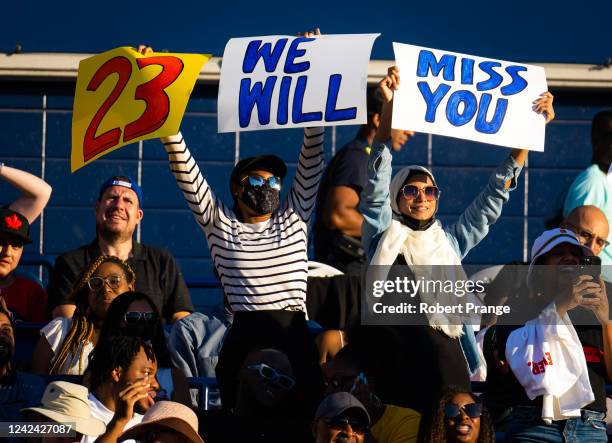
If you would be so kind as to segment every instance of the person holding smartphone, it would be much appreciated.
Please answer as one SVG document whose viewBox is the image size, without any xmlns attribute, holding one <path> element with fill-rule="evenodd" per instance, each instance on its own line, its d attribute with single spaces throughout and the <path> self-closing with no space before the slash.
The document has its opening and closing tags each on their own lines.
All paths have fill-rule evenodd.
<svg viewBox="0 0 612 443">
<path fill-rule="evenodd" d="M 543 232 L 534 242 L 531 261 L 527 275 L 527 283 L 530 291 L 528 296 L 511 299 L 508 305 L 514 318 L 492 327 L 485 338 L 484 353 L 488 369 L 485 393 L 485 401 L 499 426 L 495 430 L 505 430 L 508 441 L 516 442 L 541 440 L 544 435 L 550 438 L 545 441 L 590 442 L 607 442 L 606 427 L 603 419 L 606 413 L 606 383 L 612 379 L 612 324 L 605 286 L 600 276 L 588 273 L 598 267 L 584 265 L 593 255 L 591 249 L 581 244 L 572 231 L 559 228 Z M 529 352 L 533 349 L 533 358 L 523 359 Z M 566 409 L 568 398 L 573 408 Z M 549 404 L 556 404 L 552 412 Z M 519 323 L 520 318 L 526 321 Z"/>
</svg>

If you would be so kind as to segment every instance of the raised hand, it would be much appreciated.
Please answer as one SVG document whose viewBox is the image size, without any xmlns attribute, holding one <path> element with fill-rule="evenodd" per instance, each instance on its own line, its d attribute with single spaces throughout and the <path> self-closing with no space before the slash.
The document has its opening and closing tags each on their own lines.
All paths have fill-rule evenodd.
<svg viewBox="0 0 612 443">
<path fill-rule="evenodd" d="M 314 30 L 305 32 L 303 33 L 298 33 L 297 35 L 298 37 L 315 38 L 321 35 L 320 28 L 315 28 Z"/>
<path fill-rule="evenodd" d="M 392 101 L 394 92 L 396 90 L 399 88 L 400 80 L 400 72 L 398 66 L 393 66 L 388 69 L 387 76 L 382 79 L 378 84 L 378 88 L 385 102 L 388 103 Z"/>
<path fill-rule="evenodd" d="M 143 55 L 149 55 L 153 53 L 154 52 L 152 48 L 149 46 L 143 45 L 139 45 L 137 50 L 138 52 L 139 53 Z"/>
<path fill-rule="evenodd" d="M 547 124 L 555 118 L 555 114 L 553 104 L 554 96 L 548 91 L 540 95 L 540 97 L 533 102 L 534 106 L 534 111 L 540 114 L 544 114 L 546 119 Z"/>
</svg>

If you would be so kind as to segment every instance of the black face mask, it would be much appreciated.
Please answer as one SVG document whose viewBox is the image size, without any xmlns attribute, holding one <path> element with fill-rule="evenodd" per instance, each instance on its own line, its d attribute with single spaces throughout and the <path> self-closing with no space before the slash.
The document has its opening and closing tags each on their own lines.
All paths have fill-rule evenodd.
<svg viewBox="0 0 612 443">
<path fill-rule="evenodd" d="M 245 205 L 260 215 L 268 214 L 273 212 L 278 208 L 280 200 L 280 190 L 272 189 L 266 182 L 263 186 L 255 187 L 248 184 L 244 185 L 244 191 L 242 195 L 241 200 Z"/>
<path fill-rule="evenodd" d="M 146 341 L 152 341 L 156 334 L 157 329 L 156 325 L 152 325 L 146 322 L 142 321 L 137 322 L 128 324 L 123 327 L 123 335 L 131 337 L 139 337 Z"/>
</svg>

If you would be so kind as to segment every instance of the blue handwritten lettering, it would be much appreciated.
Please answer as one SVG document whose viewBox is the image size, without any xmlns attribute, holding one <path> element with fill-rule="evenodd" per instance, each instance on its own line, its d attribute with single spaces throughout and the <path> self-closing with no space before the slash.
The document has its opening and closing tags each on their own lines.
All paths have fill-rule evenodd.
<svg viewBox="0 0 612 443">
<path fill-rule="evenodd" d="M 330 76 L 328 90 L 325 114 L 325 121 L 327 122 L 347 120 L 355 119 L 357 112 L 357 108 L 355 107 L 340 109 L 335 108 L 342 79 L 342 74 L 334 74 Z"/>
<path fill-rule="evenodd" d="M 503 122 L 507 108 L 508 100 L 503 98 L 498 99 L 493 117 L 490 122 L 487 122 L 486 118 L 492 97 L 491 94 L 484 93 L 481 98 L 475 124 L 475 129 L 482 133 L 489 134 L 493 134 L 498 132 Z"/>
<path fill-rule="evenodd" d="M 475 114 L 477 109 L 477 100 L 472 92 L 464 90 L 460 90 L 451 94 L 447 103 L 446 114 L 448 121 L 455 126 L 462 126 L 469 122 Z M 459 113 L 459 105 L 464 102 L 464 108 L 462 113 Z"/>
<path fill-rule="evenodd" d="M 454 69 L 456 58 L 454 55 L 444 54 L 439 61 L 438 61 L 433 53 L 427 50 L 421 50 L 419 54 L 417 69 L 417 77 L 427 77 L 429 69 L 434 76 L 438 76 L 439 72 L 443 69 L 443 78 L 447 81 L 454 81 Z"/>
<path fill-rule="evenodd" d="M 293 103 L 292 114 L 292 121 L 294 124 L 298 123 L 314 121 L 318 121 L 322 120 L 322 112 L 310 112 L 304 113 L 302 112 L 303 102 L 306 87 L 307 83 L 307 76 L 303 75 L 303 76 L 298 77 L 295 90 Z"/>
<path fill-rule="evenodd" d="M 260 47 L 262 40 L 254 40 L 249 43 L 245 52 L 242 69 L 244 73 L 252 73 L 254 70 L 260 58 L 263 58 L 266 72 L 274 72 L 278 64 L 281 55 L 288 40 L 287 38 L 282 38 L 277 41 L 272 51 L 271 48 L 271 43 L 269 42 Z"/>
<path fill-rule="evenodd" d="M 492 68 L 501 67 L 501 63 L 492 61 L 484 61 L 479 63 L 479 67 L 486 73 L 489 75 L 489 79 L 478 83 L 476 86 L 478 91 L 482 91 L 491 90 L 496 88 L 502 83 L 503 79 L 501 75 Z"/>
<path fill-rule="evenodd" d="M 473 72 L 475 60 L 468 58 L 462 58 L 461 67 L 461 83 L 464 84 L 469 84 L 469 85 L 473 84 Z"/>
<path fill-rule="evenodd" d="M 253 109 L 257 104 L 258 114 L 258 120 L 261 125 L 269 124 L 270 120 L 270 111 L 272 94 L 277 77 L 273 76 L 267 78 L 265 84 L 262 89 L 262 82 L 256 82 L 251 89 L 251 78 L 241 79 L 239 95 L 239 123 L 242 128 L 249 126 Z"/>
<path fill-rule="evenodd" d="M 418 82 L 417 85 L 426 103 L 427 107 L 425 118 L 426 121 L 431 123 L 435 122 L 435 117 L 437 108 L 439 104 L 448 91 L 450 90 L 450 86 L 445 84 L 440 84 L 435 92 L 432 92 L 429 86 L 426 82 Z"/>
<path fill-rule="evenodd" d="M 277 118 L 277 123 L 280 125 L 285 125 L 288 121 L 288 107 L 289 95 L 292 78 L 286 76 L 282 78 L 279 95 Z"/>
<path fill-rule="evenodd" d="M 524 90 L 528 85 L 527 81 L 519 75 L 519 72 L 527 71 L 526 67 L 514 65 L 506 67 L 506 71 L 512 78 L 512 83 L 501 88 L 500 90 L 502 94 L 506 96 L 516 94 Z"/>
<path fill-rule="evenodd" d="M 298 49 L 298 45 L 304 42 L 307 42 L 315 40 L 314 38 L 309 38 L 301 37 L 293 40 L 288 49 L 287 56 L 284 67 L 284 73 L 291 74 L 301 72 L 308 70 L 310 66 L 310 62 L 306 61 L 307 62 L 294 63 L 296 58 L 301 57 L 306 53 L 306 49 Z"/>
</svg>

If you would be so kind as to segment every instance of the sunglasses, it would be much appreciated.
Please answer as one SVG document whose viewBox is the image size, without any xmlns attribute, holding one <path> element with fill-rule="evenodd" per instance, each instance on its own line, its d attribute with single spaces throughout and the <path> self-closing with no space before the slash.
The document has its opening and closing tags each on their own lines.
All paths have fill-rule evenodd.
<svg viewBox="0 0 612 443">
<path fill-rule="evenodd" d="M 325 422 L 330 429 L 337 430 L 345 430 L 349 426 L 351 427 L 352 431 L 356 434 L 362 435 L 366 433 L 368 429 L 367 425 L 366 425 L 358 420 L 346 418 L 334 418 L 325 420 Z"/>
<path fill-rule="evenodd" d="M 152 311 L 145 312 L 129 311 L 124 314 L 124 319 L 127 324 L 135 324 L 140 322 L 144 322 L 148 324 L 155 324 L 158 320 L 158 314 Z"/>
<path fill-rule="evenodd" d="M 581 229 L 574 225 L 566 222 L 565 224 L 574 232 L 582 244 L 590 244 L 594 240 L 599 247 L 603 249 L 609 246 L 610 242 L 602 238 L 587 230 Z"/>
<path fill-rule="evenodd" d="M 438 187 L 432 186 L 427 186 L 423 188 L 408 184 L 402 187 L 401 191 L 404 198 L 409 199 L 414 199 L 418 198 L 420 192 L 423 192 L 427 200 L 438 200 L 439 196 L 441 192 Z"/>
<path fill-rule="evenodd" d="M 456 404 L 452 403 L 446 403 L 444 410 L 445 417 L 451 419 L 457 418 L 461 413 L 461 411 L 465 412 L 470 418 L 479 418 L 482 414 L 482 403 L 471 403 L 460 406 Z"/>
<path fill-rule="evenodd" d="M 101 291 L 104 287 L 105 283 L 113 290 L 119 289 L 121 283 L 124 279 L 124 277 L 117 275 L 111 275 L 105 278 L 97 276 L 91 278 L 87 280 L 87 284 L 90 290 L 95 291 Z"/>
<path fill-rule="evenodd" d="M 248 184 L 253 187 L 262 187 L 267 183 L 270 188 L 277 190 L 281 190 L 281 179 L 275 176 L 271 176 L 266 179 L 260 176 L 256 175 L 248 175 L 241 180 L 241 182 L 248 181 Z"/>
<path fill-rule="evenodd" d="M 260 377 L 273 383 L 286 390 L 292 389 L 295 384 L 295 380 L 291 377 L 278 371 L 272 367 L 269 366 L 264 363 L 259 363 L 261 364 L 247 366 L 248 369 L 256 372 Z"/>
</svg>

